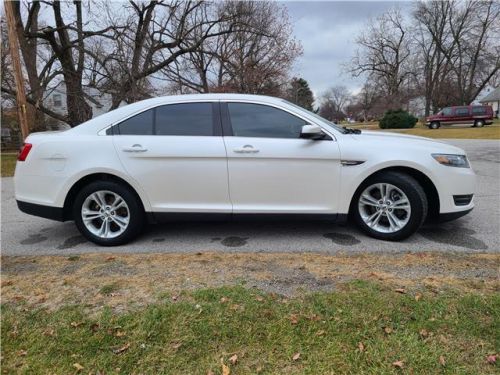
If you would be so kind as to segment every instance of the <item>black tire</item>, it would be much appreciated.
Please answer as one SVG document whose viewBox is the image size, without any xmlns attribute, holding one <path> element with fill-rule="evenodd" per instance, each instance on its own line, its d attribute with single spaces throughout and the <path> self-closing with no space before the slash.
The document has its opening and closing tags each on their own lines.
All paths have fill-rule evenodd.
<svg viewBox="0 0 500 375">
<path fill-rule="evenodd" d="M 404 173 L 388 171 L 374 175 L 363 182 L 354 195 L 350 212 L 351 216 L 360 229 L 372 237 L 383 240 L 392 241 L 399 241 L 407 238 L 417 231 L 426 219 L 428 210 L 428 203 L 426 195 L 420 184 L 412 177 Z M 374 230 L 364 222 L 359 211 L 358 204 L 362 192 L 368 187 L 377 183 L 388 183 L 397 187 L 406 195 L 410 203 L 411 209 L 411 213 L 408 223 L 398 231 L 390 233 L 385 233 Z"/>
<path fill-rule="evenodd" d="M 435 121 L 436 122 L 432 122 L 429 126 L 429 129 L 439 129 L 440 127 L 440 123 Z"/>
<path fill-rule="evenodd" d="M 76 196 L 73 206 L 73 216 L 75 223 L 81 234 L 89 240 L 101 246 L 114 246 L 126 244 L 136 238 L 142 231 L 145 220 L 145 214 L 142 206 L 135 194 L 129 187 L 124 186 L 117 182 L 111 181 L 97 181 L 89 184 L 82 188 Z M 127 204 L 129 212 L 129 223 L 125 230 L 118 236 L 111 238 L 104 238 L 97 236 L 90 231 L 85 225 L 82 218 L 81 211 L 86 198 L 98 191 L 109 191 L 118 194 Z"/>
<path fill-rule="evenodd" d="M 476 120 L 474 124 L 474 127 L 476 127 L 480 128 L 484 126 L 484 121 L 482 120 Z"/>
</svg>

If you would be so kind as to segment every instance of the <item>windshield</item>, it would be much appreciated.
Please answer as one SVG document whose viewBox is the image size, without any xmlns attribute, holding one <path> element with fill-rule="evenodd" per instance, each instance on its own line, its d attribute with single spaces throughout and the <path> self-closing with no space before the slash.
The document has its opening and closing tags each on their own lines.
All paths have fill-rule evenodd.
<svg viewBox="0 0 500 375">
<path fill-rule="evenodd" d="M 322 123 L 328 126 L 329 127 L 334 129 L 344 134 L 347 133 L 345 129 L 338 125 L 330 121 L 329 121 L 315 113 L 304 108 L 300 106 L 290 102 L 286 100 L 282 100 L 286 103 L 296 108 L 306 112 L 310 115 L 314 117 Z"/>
</svg>

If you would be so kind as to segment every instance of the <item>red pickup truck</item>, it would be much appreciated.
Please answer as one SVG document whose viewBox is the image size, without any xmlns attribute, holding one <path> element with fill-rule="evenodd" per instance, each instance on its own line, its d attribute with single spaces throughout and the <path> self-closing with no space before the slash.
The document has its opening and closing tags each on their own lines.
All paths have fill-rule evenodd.
<svg viewBox="0 0 500 375">
<path fill-rule="evenodd" d="M 437 129 L 442 125 L 465 124 L 469 124 L 475 127 L 482 127 L 485 125 L 491 124 L 493 121 L 494 114 L 491 106 L 475 105 L 471 105 L 469 106 L 453 106 L 444 108 L 439 112 L 426 118 L 426 125 L 431 129 Z"/>
</svg>

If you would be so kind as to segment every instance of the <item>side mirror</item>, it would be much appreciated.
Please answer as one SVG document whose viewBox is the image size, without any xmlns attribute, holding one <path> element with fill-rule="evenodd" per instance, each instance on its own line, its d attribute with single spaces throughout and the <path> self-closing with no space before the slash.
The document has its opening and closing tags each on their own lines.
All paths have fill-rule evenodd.
<svg viewBox="0 0 500 375">
<path fill-rule="evenodd" d="M 324 139 L 326 135 L 319 126 L 315 125 L 303 125 L 301 131 L 300 138 L 307 139 L 315 140 L 319 140 Z"/>
</svg>

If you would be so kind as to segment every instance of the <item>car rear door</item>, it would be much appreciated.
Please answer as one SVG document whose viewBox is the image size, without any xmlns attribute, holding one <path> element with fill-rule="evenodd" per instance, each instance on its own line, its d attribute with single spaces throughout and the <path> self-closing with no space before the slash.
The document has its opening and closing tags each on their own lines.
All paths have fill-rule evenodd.
<svg viewBox="0 0 500 375">
<path fill-rule="evenodd" d="M 221 110 L 224 127 L 224 140 L 227 150 L 230 193 L 234 214 L 251 213 L 292 213 L 330 214 L 338 212 L 338 195 L 340 179 L 340 154 L 338 145 L 335 139 L 328 137 L 323 140 L 300 139 L 301 127 L 308 122 L 284 109 L 269 105 L 246 102 L 227 101 L 221 103 Z"/>
<path fill-rule="evenodd" d="M 460 106 L 462 107 L 455 107 L 454 110 L 454 118 L 453 122 L 457 124 L 468 124 L 473 122 L 469 107 L 465 106 Z"/>
<path fill-rule="evenodd" d="M 226 152 L 222 136 L 218 106 L 218 102 L 192 102 L 165 105 L 150 109 L 128 119 L 113 127 L 113 136 L 115 148 L 126 170 L 144 189 L 150 201 L 154 212 L 198 212 L 231 213 L 231 204 L 229 198 Z"/>
</svg>

